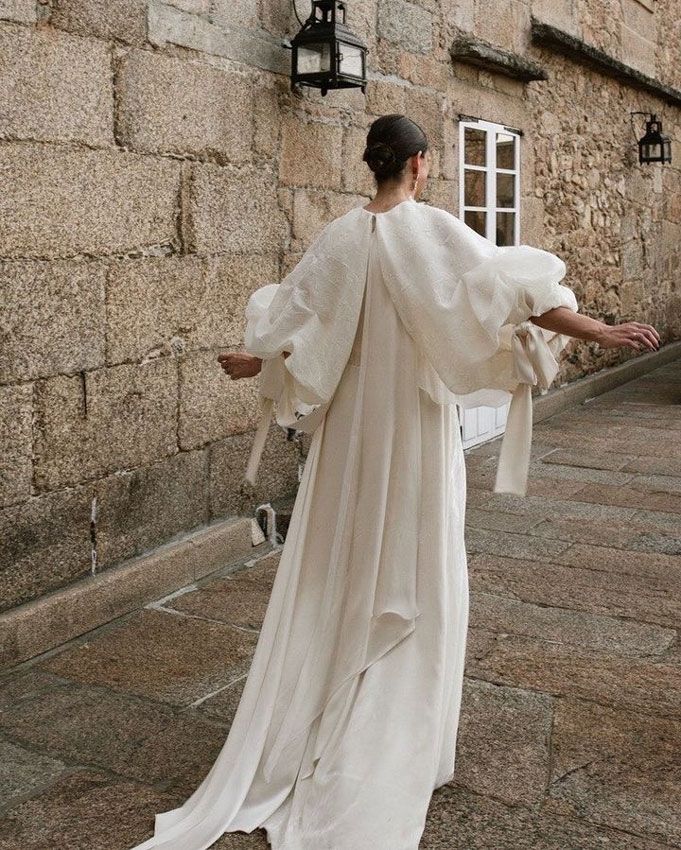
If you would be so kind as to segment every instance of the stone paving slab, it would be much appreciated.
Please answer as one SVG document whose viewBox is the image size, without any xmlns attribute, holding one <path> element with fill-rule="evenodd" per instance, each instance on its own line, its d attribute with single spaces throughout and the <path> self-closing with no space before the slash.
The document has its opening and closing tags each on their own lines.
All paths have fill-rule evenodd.
<svg viewBox="0 0 681 850">
<path fill-rule="evenodd" d="M 179 782 L 185 787 L 197 783 L 205 774 L 205 765 L 216 757 L 224 741 L 228 727 L 224 720 L 202 716 L 195 712 L 179 712 L 169 705 L 100 687 L 60 687 L 18 700 L 0 713 L 0 733 L 34 751 L 48 754 L 53 758 L 75 766 L 85 764 L 114 772 L 122 777 L 173 786 Z"/>
<path fill-rule="evenodd" d="M 480 553 L 469 559 L 469 582 L 471 591 L 492 594 L 506 601 L 515 599 L 547 606 L 546 610 L 562 609 L 569 618 L 571 609 L 658 624 L 675 629 L 681 620 L 681 570 L 671 568 L 671 564 L 644 563 L 639 569 L 641 555 L 631 559 L 629 571 L 623 561 L 621 551 L 584 546 L 590 561 L 576 555 L 572 563 L 539 562 Z M 573 547 L 555 559 L 567 558 L 577 547 Z"/>
<path fill-rule="evenodd" d="M 126 850 L 135 845 L 146 832 L 151 835 L 154 829 L 148 830 L 150 812 L 162 811 L 177 805 L 177 798 L 156 790 L 145 784 L 116 779 L 103 772 L 85 769 L 61 775 L 58 781 L 42 794 L 21 803 L 4 816 L 0 824 L 0 850 L 67 850 Z"/>
<path fill-rule="evenodd" d="M 473 677 L 555 695 L 571 695 L 613 706 L 623 706 L 653 715 L 676 717 L 681 720 L 681 664 L 678 658 L 661 656 L 651 659 L 645 658 L 619 657 L 578 646 L 503 633 L 498 633 L 485 656 L 469 664 L 469 674 Z"/>
<path fill-rule="evenodd" d="M 511 806 L 489 797 L 469 792 L 451 783 L 435 791 L 428 812 L 427 824 L 419 850 L 670 850 L 674 845 L 664 845 L 645 836 L 637 836 L 627 832 L 587 823 L 577 818 L 567 818 L 530 810 L 520 806 Z"/>
<path fill-rule="evenodd" d="M 681 844 L 681 810 L 678 791 L 681 784 L 681 724 L 676 720 L 648 716 L 581 701 L 559 700 L 555 707 L 552 741 L 552 766 L 547 809 L 637 833 L 645 833 L 675 846 Z"/>
<path fill-rule="evenodd" d="M 527 498 L 492 493 L 500 441 L 483 444 L 467 453 L 466 539 L 471 593 L 471 609 L 455 778 L 434 793 L 420 850 L 672 850 L 681 848 L 681 641 L 681 485 L 679 369 L 672 364 L 536 424 Z M 222 570 L 20 666 L 0 682 L 0 850 L 126 850 L 152 835 L 154 815 L 184 803 L 214 763 L 237 709 L 277 569 L 277 550 L 234 572 Z M 224 834 L 213 846 L 214 850 L 268 850 L 264 829 Z"/>
<path fill-rule="evenodd" d="M 145 609 L 126 619 L 122 624 L 41 663 L 39 668 L 82 683 L 98 684 L 180 706 L 186 705 L 228 683 L 247 671 L 257 638 L 256 634 L 207 619 L 177 615 L 163 611 Z"/>
</svg>

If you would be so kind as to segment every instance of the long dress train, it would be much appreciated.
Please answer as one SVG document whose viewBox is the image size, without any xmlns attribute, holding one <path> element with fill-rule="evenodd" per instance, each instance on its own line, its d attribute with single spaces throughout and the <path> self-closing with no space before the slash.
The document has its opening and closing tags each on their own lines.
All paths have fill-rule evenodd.
<svg viewBox="0 0 681 850">
<path fill-rule="evenodd" d="M 274 850 L 417 850 L 432 791 L 453 777 L 468 615 L 468 586 L 464 539 L 465 467 L 456 406 L 436 403 L 418 383 L 419 355 L 384 286 L 378 262 L 372 257 L 367 268 L 366 289 L 353 349 L 326 415 L 313 435 L 271 595 L 252 664 L 228 738 L 208 776 L 181 808 L 156 815 L 155 836 L 135 849 L 204 850 L 223 833 L 264 827 Z"/>
</svg>

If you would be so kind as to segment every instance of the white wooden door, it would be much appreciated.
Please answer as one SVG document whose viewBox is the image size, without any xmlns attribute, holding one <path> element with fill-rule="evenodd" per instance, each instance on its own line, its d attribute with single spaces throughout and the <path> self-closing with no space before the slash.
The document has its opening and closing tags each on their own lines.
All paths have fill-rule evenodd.
<svg viewBox="0 0 681 850">
<path fill-rule="evenodd" d="M 491 439 L 503 433 L 505 426 L 510 403 L 504 406 L 495 408 L 486 406 L 465 409 L 459 408 L 463 448 L 465 449 Z"/>
<path fill-rule="evenodd" d="M 459 202 L 460 218 L 468 225 L 497 245 L 518 245 L 520 236 L 520 132 L 503 125 L 477 119 L 464 119 L 459 123 Z M 504 432 L 510 402 L 503 407 L 493 408 L 488 406 L 466 409 L 459 408 L 463 447 L 468 448 L 491 439 Z"/>
</svg>

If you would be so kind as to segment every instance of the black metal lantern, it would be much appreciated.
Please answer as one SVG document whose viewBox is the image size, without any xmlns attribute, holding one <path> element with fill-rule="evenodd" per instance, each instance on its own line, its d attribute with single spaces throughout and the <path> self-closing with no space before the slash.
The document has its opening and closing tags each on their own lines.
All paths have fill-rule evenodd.
<svg viewBox="0 0 681 850">
<path fill-rule="evenodd" d="M 346 26 L 346 3 L 339 0 L 312 0 L 312 12 L 292 41 L 292 67 L 291 82 L 292 88 L 298 85 L 320 88 L 323 96 L 331 89 L 358 87 L 364 92 L 366 87 L 366 59 L 367 45 Z"/>
<path fill-rule="evenodd" d="M 643 114 L 649 116 L 646 122 L 646 131 L 644 137 L 638 141 L 639 159 L 639 164 L 657 163 L 671 163 L 671 143 L 670 138 L 662 134 L 662 125 L 655 114 L 647 113 L 631 113 L 634 114 Z"/>
</svg>

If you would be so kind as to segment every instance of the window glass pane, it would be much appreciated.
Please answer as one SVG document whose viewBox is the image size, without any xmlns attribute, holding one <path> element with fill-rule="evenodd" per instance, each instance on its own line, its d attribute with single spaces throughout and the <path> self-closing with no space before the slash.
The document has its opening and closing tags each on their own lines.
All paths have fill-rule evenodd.
<svg viewBox="0 0 681 850">
<path fill-rule="evenodd" d="M 485 131 L 468 127 L 464 127 L 464 161 L 466 164 L 479 165 L 486 165 L 485 153 L 486 137 Z"/>
<path fill-rule="evenodd" d="M 514 207 L 515 203 L 515 174 L 497 173 L 497 207 Z"/>
<path fill-rule="evenodd" d="M 516 137 L 510 134 L 498 132 L 496 135 L 496 168 L 515 169 L 515 147 Z"/>
<path fill-rule="evenodd" d="M 497 212 L 496 217 L 496 242 L 497 246 L 512 246 L 514 242 L 515 213 L 509 212 Z"/>
<path fill-rule="evenodd" d="M 483 171 L 465 169 L 464 197 L 464 206 L 477 206 L 484 207 L 486 204 L 486 179 L 487 173 Z"/>
<path fill-rule="evenodd" d="M 473 211 L 467 210 L 464 214 L 464 223 L 478 232 L 481 236 L 486 236 L 486 213 L 481 211 Z"/>
</svg>

